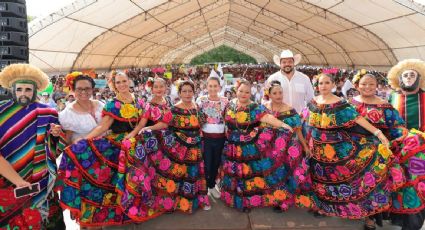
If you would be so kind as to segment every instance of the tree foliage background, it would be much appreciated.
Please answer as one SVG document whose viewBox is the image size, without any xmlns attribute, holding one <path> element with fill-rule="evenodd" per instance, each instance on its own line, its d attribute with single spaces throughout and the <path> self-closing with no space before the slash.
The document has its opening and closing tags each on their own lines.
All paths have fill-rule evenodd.
<svg viewBox="0 0 425 230">
<path fill-rule="evenodd" d="M 200 65 L 205 63 L 220 62 L 246 63 L 257 63 L 257 61 L 252 57 L 244 53 L 232 48 L 228 46 L 222 45 L 207 52 L 202 54 L 195 57 L 191 60 L 190 64 L 195 65 Z"/>
</svg>

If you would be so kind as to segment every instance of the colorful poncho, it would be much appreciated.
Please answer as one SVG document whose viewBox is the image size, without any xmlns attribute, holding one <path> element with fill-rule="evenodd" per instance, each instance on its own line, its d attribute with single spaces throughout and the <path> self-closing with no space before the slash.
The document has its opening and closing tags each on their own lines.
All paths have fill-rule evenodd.
<svg viewBox="0 0 425 230">
<path fill-rule="evenodd" d="M 57 112 L 53 109 L 43 104 L 36 102 L 24 107 L 17 104 L 10 100 L 1 102 L 0 107 L 0 150 L 1 156 L 7 160 L 23 179 L 31 183 L 40 182 L 41 192 L 34 196 L 29 196 L 21 198 L 14 198 L 13 191 L 14 186 L 4 177 L 0 176 L 0 228 L 6 227 L 24 229 L 30 226 L 34 229 L 40 229 L 42 221 L 48 219 L 49 213 L 49 205 L 56 203 L 52 198 L 52 190 L 55 182 L 56 174 L 56 167 L 55 163 L 56 153 L 56 145 L 49 133 L 51 123 L 58 124 Z M 53 208 L 60 214 L 58 207 Z"/>
<path fill-rule="evenodd" d="M 400 92 L 392 92 L 390 95 L 389 101 L 400 114 L 402 118 L 406 121 L 407 126 L 408 130 L 414 128 L 424 132 L 425 132 L 425 91 L 419 90 L 418 94 L 406 95 Z"/>
</svg>

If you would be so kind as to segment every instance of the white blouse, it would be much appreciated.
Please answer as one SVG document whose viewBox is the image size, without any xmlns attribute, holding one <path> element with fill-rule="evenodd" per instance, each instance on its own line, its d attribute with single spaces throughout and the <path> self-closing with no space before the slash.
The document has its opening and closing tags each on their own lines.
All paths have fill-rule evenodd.
<svg viewBox="0 0 425 230">
<path fill-rule="evenodd" d="M 72 131 L 73 133 L 71 139 L 73 141 L 79 138 L 83 138 L 95 128 L 100 122 L 102 118 L 102 112 L 104 105 L 103 103 L 97 100 L 94 100 L 96 104 L 95 113 L 95 118 L 88 113 L 82 112 L 78 112 L 73 109 L 75 102 L 68 104 L 65 109 L 59 113 L 59 121 L 63 129 L 63 130 Z"/>
</svg>

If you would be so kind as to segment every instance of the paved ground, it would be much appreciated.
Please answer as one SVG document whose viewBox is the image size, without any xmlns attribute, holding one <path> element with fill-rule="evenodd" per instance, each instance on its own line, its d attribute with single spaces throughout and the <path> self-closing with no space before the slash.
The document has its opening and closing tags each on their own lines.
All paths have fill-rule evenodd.
<svg viewBox="0 0 425 230">
<path fill-rule="evenodd" d="M 243 213 L 227 207 L 220 201 L 212 199 L 212 209 L 209 211 L 198 210 L 195 214 L 190 215 L 178 213 L 172 214 L 165 214 L 157 218 L 142 224 L 116 227 L 108 227 L 107 230 L 123 229 L 132 230 L 193 230 L 197 229 L 202 230 L 268 230 L 276 230 L 280 229 L 285 230 L 292 229 L 325 230 L 358 230 L 363 229 L 363 225 L 362 221 L 345 220 L 338 218 L 325 217 L 323 218 L 316 218 L 305 210 L 293 208 L 286 212 L 281 214 L 274 213 L 270 208 L 255 209 L 249 214 Z M 393 226 L 386 222 L 383 228 L 376 228 L 379 230 L 400 230 L 400 227 Z M 79 228 L 74 224 L 69 223 L 67 228 L 73 230 Z"/>
</svg>

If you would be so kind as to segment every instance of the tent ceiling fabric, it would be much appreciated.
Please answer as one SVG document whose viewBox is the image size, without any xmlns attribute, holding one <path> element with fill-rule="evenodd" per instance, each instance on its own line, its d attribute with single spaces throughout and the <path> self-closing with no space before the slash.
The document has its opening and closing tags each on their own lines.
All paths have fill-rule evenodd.
<svg viewBox="0 0 425 230">
<path fill-rule="evenodd" d="M 47 72 L 56 72 L 83 69 L 109 69 L 151 65 L 188 63 L 195 56 L 222 45 L 227 45 L 254 57 L 259 62 L 272 62 L 273 54 L 279 54 L 282 49 L 290 49 L 303 55 L 302 63 L 310 65 L 325 65 L 345 67 L 388 68 L 404 58 L 416 58 L 425 59 L 425 7 L 410 0 L 268 0 L 97 0 L 79 0 L 44 19 L 34 21 L 30 23 L 30 62 L 40 67 Z"/>
</svg>

